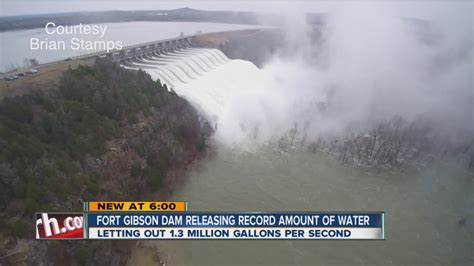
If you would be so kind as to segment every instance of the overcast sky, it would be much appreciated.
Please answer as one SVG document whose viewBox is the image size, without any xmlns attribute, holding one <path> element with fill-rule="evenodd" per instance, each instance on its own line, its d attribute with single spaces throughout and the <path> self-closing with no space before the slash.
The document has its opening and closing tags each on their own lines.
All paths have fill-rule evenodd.
<svg viewBox="0 0 474 266">
<path fill-rule="evenodd" d="M 42 1 L 38 0 L 1 0 L 0 16 L 6 16 L 28 14 L 57 13 L 62 12 L 85 11 L 124 10 L 171 9 L 186 7 L 208 10 L 262 11 L 272 11 L 276 12 L 287 9 L 289 7 L 303 11 L 316 12 L 336 12 L 343 9 L 377 8 L 379 12 L 387 12 L 387 14 L 396 14 L 402 16 L 423 18 L 426 19 L 438 19 L 459 17 L 472 20 L 473 5 L 473 1 L 380 1 L 376 2 L 364 1 L 312 1 L 298 2 L 272 1 L 174 1 L 115 1 L 73 0 Z"/>
</svg>

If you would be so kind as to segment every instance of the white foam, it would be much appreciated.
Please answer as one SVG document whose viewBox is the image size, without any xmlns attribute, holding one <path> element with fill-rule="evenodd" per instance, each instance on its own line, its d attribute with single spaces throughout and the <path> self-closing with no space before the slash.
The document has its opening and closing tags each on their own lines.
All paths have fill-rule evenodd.
<svg viewBox="0 0 474 266">
<path fill-rule="evenodd" d="M 150 74 L 153 79 L 158 79 L 179 95 L 189 101 L 211 124 L 217 130 L 215 135 L 219 142 L 230 144 L 242 143 L 243 141 L 271 136 L 273 128 L 264 123 L 270 123 L 268 110 L 272 107 L 261 101 L 272 87 L 276 87 L 275 79 L 258 68 L 253 63 L 243 60 L 230 60 L 220 51 L 216 49 L 203 49 L 189 48 L 163 55 L 147 57 L 134 62 L 126 68 L 141 68 Z M 271 104 L 278 104 L 286 99 L 273 100 Z M 279 124 L 272 121 L 272 126 Z"/>
</svg>

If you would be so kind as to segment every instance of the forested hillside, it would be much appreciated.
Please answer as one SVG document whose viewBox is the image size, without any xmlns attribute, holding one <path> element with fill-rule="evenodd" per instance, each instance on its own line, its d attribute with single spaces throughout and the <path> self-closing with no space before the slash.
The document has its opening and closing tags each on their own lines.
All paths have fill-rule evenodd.
<svg viewBox="0 0 474 266">
<path fill-rule="evenodd" d="M 117 65 L 107 61 L 98 61 L 92 66 L 82 66 L 66 71 L 58 87 L 11 98 L 0 100 L 0 196 L 2 257 L 9 263 L 40 261 L 48 256 L 48 261 L 66 262 L 73 256 L 88 258 L 95 257 L 103 263 L 109 263 L 103 248 L 81 247 L 81 244 L 48 246 L 63 249 L 61 255 L 55 256 L 45 251 L 13 254 L 18 245 L 34 238 L 34 225 L 31 219 L 36 211 L 81 211 L 81 201 L 93 199 L 136 200 L 155 195 L 162 198 L 173 189 L 178 170 L 186 166 L 205 149 L 207 137 L 211 132 L 206 122 L 202 121 L 190 105 L 158 82 L 154 82 L 145 72 L 124 70 Z M 30 243 L 30 248 L 39 247 L 34 243 Z"/>
</svg>

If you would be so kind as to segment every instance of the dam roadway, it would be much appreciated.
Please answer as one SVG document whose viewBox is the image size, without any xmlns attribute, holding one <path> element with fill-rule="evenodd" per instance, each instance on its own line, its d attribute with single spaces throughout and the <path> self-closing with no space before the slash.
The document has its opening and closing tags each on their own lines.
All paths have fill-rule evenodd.
<svg viewBox="0 0 474 266">
<path fill-rule="evenodd" d="M 154 52 L 168 52 L 180 48 L 188 47 L 192 45 L 192 39 L 198 35 L 190 35 L 188 36 L 182 36 L 175 38 L 166 39 L 150 42 L 126 46 L 119 50 L 105 51 L 100 51 L 86 54 L 75 57 L 72 59 L 82 59 L 96 57 L 104 58 L 105 57 L 113 61 L 119 61 Z"/>
<path fill-rule="evenodd" d="M 95 58 L 107 58 L 112 61 L 122 63 L 126 66 L 135 61 L 141 58 L 172 53 L 178 50 L 196 48 L 198 46 L 202 47 L 208 45 L 214 46 L 229 38 L 243 36 L 258 32 L 262 29 L 239 29 L 237 30 L 228 30 L 190 35 L 184 35 L 179 37 L 159 40 L 126 46 L 119 50 L 93 52 L 75 56 L 61 58 L 34 66 L 38 71 L 37 73 L 24 76 L 18 75 L 29 70 L 32 67 L 24 67 L 5 72 L 0 74 L 0 98 L 7 96 L 23 94 L 25 91 L 24 87 L 47 87 L 53 80 L 57 79 L 70 67 L 74 68 L 81 64 L 92 64 Z M 172 77 L 168 79 L 167 86 L 171 90 L 176 80 L 183 81 L 183 77 L 189 80 L 189 76 L 196 78 L 216 66 L 209 65 L 213 62 L 202 62 L 200 58 L 185 60 L 188 65 L 194 61 L 202 66 L 180 78 L 171 73 Z M 172 55 L 162 61 L 169 61 L 177 59 L 176 56 L 182 56 L 192 51 L 182 51 L 178 54 Z M 3 80 L 4 77 L 15 76 L 20 77 L 15 80 Z M 146 66 L 129 66 L 133 68 L 146 70 Z M 211 41 L 203 45 L 202 40 L 209 40 Z M 171 66 L 167 69 L 183 69 Z M 164 82 L 166 80 L 162 77 L 160 81 Z M 166 73 L 170 70 L 164 70 Z"/>
</svg>

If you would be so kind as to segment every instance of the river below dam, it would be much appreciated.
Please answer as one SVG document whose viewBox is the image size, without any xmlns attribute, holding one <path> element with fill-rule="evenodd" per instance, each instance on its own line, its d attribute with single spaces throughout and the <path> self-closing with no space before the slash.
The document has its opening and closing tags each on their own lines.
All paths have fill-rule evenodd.
<svg viewBox="0 0 474 266">
<path fill-rule="evenodd" d="M 473 234 L 472 212 L 473 198 L 473 178 L 456 163 L 448 161 L 425 170 L 405 175 L 370 174 L 354 166 L 343 166 L 337 161 L 324 154 L 314 154 L 306 150 L 294 147 L 286 153 L 267 146 L 251 151 L 245 151 L 218 144 L 215 153 L 195 165 L 183 185 L 179 186 L 170 200 L 188 200 L 190 210 L 197 211 L 386 211 L 385 231 L 386 241 L 231 241 L 227 240 L 215 241 L 149 241 L 145 245 L 158 247 L 162 260 L 168 265 L 369 265 L 425 264 L 429 265 L 472 264 Z M 150 262 L 152 255 L 138 247 L 132 255 L 131 264 Z M 466 222 L 462 224 L 458 221 L 464 218 Z"/>
<path fill-rule="evenodd" d="M 327 155 L 310 152 L 297 141 L 284 153 L 273 140 L 274 136 L 283 135 L 290 118 L 312 112 L 305 109 L 319 95 L 301 93 L 294 84 L 285 84 L 280 78 L 288 73 L 274 74 L 271 67 L 260 69 L 247 60 L 230 60 L 221 51 L 214 49 L 186 48 L 164 54 L 153 54 L 125 62 L 123 67 L 134 69 L 143 68 L 154 79 L 165 83 L 179 95 L 190 101 L 215 128 L 211 156 L 200 161 L 191 169 L 182 185 L 178 187 L 170 200 L 185 200 L 191 211 L 355 211 L 385 211 L 385 241 L 332 241 L 302 240 L 298 241 L 268 240 L 253 241 L 207 240 L 141 241 L 140 246 L 156 247 L 166 265 L 318 265 L 390 265 L 423 264 L 432 265 L 465 264 L 472 265 L 473 235 L 473 176 L 458 163 L 447 159 L 418 171 L 409 171 L 405 174 L 374 174 L 357 167 L 345 165 Z M 130 260 L 130 265 L 141 265 L 153 262 L 154 251 L 137 246 Z M 289 112 L 301 108 L 300 112 Z M 286 92 L 292 87 L 292 93 Z"/>
</svg>

